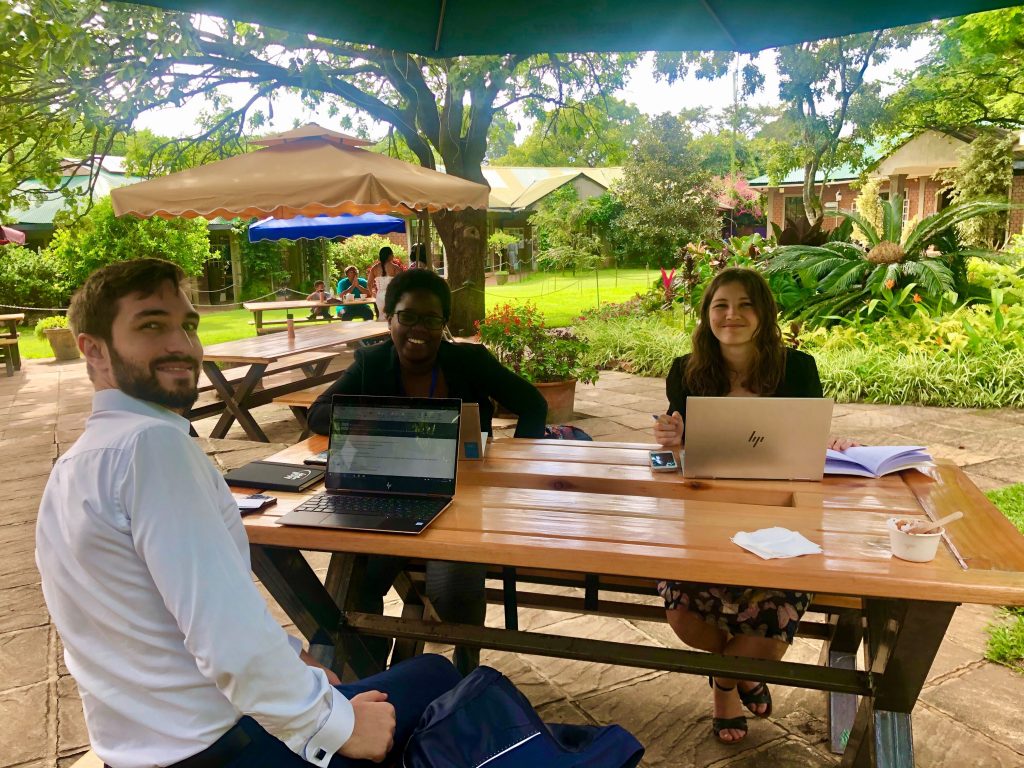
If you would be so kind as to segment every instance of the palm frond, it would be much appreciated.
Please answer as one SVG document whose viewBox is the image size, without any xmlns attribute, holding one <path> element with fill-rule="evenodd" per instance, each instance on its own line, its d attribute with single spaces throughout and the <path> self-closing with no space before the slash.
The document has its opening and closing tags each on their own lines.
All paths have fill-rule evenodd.
<svg viewBox="0 0 1024 768">
<path fill-rule="evenodd" d="M 882 202 L 883 211 L 883 239 L 897 244 L 901 243 L 902 227 L 903 201 L 903 196 L 897 195 L 890 200 Z"/>
<path fill-rule="evenodd" d="M 991 201 L 972 201 L 952 205 L 923 219 L 912 231 L 907 238 L 904 248 L 908 254 L 922 251 L 937 237 L 943 232 L 962 222 L 978 216 L 1008 211 L 1013 207 L 1006 203 Z"/>
<path fill-rule="evenodd" d="M 854 224 L 864 233 L 868 240 L 870 246 L 875 246 L 880 241 L 881 237 L 874 225 L 858 212 L 850 210 L 838 210 L 837 215 Z"/>
<path fill-rule="evenodd" d="M 848 262 L 844 265 L 832 271 L 822 283 L 820 287 L 823 292 L 830 293 L 846 292 L 856 285 L 861 283 L 866 273 L 870 267 L 870 263 L 862 260 Z"/>
<path fill-rule="evenodd" d="M 953 288 L 953 276 L 950 270 L 939 260 L 930 258 L 917 261 L 908 261 L 903 264 L 905 274 L 914 278 L 924 291 L 936 297 L 940 297 L 948 290 Z"/>
<path fill-rule="evenodd" d="M 966 258 L 977 258 L 994 263 L 1013 266 L 1020 262 L 1020 256 L 1004 252 L 985 249 L 960 249 L 955 251 L 943 253 L 943 258 L 948 259 L 959 256 Z"/>
</svg>

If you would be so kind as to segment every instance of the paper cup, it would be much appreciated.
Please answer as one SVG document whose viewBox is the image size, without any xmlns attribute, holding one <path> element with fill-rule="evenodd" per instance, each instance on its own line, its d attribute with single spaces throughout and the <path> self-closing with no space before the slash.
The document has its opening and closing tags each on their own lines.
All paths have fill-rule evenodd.
<svg viewBox="0 0 1024 768">
<path fill-rule="evenodd" d="M 889 531 L 891 551 L 893 555 L 901 559 L 914 562 L 929 562 L 935 558 L 940 538 L 944 531 L 944 527 L 935 532 L 923 534 L 913 534 L 902 531 L 896 525 L 898 518 L 890 518 L 887 522 L 887 527 Z"/>
</svg>

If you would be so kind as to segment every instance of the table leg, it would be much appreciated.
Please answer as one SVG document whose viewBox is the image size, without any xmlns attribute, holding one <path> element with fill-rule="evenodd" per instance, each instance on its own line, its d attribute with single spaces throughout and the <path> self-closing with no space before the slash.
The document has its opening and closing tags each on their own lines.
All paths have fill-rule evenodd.
<svg viewBox="0 0 1024 768">
<path fill-rule="evenodd" d="M 21 364 L 20 349 L 17 343 L 18 335 L 17 327 L 18 321 L 7 321 L 9 337 L 15 339 L 16 343 L 6 348 L 16 371 L 21 370 Z"/>
<path fill-rule="evenodd" d="M 340 615 L 339 608 L 299 550 L 250 545 L 251 566 L 253 571 L 267 590 L 310 642 L 321 646 L 329 642 L 332 647 L 336 644 Z"/>
<path fill-rule="evenodd" d="M 842 764 L 849 767 L 874 766 L 881 768 L 914 768 L 914 759 L 911 715 L 957 604 L 869 599 L 865 602 L 866 634 L 865 648 L 875 696 L 862 698 Z"/>
<path fill-rule="evenodd" d="M 208 361 L 203 363 L 204 371 L 225 405 L 225 410 L 211 432 L 210 438 L 224 438 L 236 418 L 249 438 L 261 442 L 270 442 L 245 405 L 245 401 L 262 378 L 267 366 L 266 364 L 253 364 L 244 377 L 235 388 L 226 380 L 216 363 Z"/>
<path fill-rule="evenodd" d="M 362 637 L 345 620 L 345 612 L 355 610 L 357 597 L 360 593 L 367 562 L 366 557 L 341 553 L 336 553 L 332 555 L 325 582 L 325 588 L 335 605 L 342 609 L 338 632 L 333 670 L 345 679 L 360 679 L 382 671 L 374 657 L 365 644 Z"/>
<path fill-rule="evenodd" d="M 263 310 L 253 310 L 254 318 L 255 332 L 257 336 L 262 335 L 262 318 Z"/>
<path fill-rule="evenodd" d="M 831 628 L 829 637 L 823 644 L 818 663 L 833 668 L 856 669 L 857 654 L 863 638 L 863 623 L 860 611 L 846 611 L 829 616 L 829 624 Z M 829 727 L 831 752 L 841 755 L 846 747 L 857 710 L 857 697 L 849 694 L 828 693 L 827 716 Z"/>
</svg>

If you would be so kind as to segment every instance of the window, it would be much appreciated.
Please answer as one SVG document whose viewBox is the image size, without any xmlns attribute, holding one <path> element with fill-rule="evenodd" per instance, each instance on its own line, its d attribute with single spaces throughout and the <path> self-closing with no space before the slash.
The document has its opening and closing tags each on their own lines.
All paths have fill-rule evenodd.
<svg viewBox="0 0 1024 768">
<path fill-rule="evenodd" d="M 790 220 L 797 222 L 806 215 L 805 213 L 802 196 L 786 196 L 784 200 L 784 220 Z"/>
<path fill-rule="evenodd" d="M 909 196 L 904 196 L 902 203 L 902 222 L 905 224 L 909 219 L 910 203 Z"/>
</svg>

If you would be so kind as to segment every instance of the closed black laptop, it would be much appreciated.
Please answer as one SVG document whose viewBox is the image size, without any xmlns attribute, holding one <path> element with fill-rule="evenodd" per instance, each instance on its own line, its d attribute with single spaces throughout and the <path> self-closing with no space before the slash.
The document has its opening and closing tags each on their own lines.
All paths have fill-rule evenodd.
<svg viewBox="0 0 1024 768">
<path fill-rule="evenodd" d="M 421 533 L 451 502 L 455 491 L 459 444 L 460 399 L 445 399 L 335 395 L 333 399 L 325 486 L 326 492 L 313 497 L 279 519 L 280 524 L 413 534 Z"/>
<path fill-rule="evenodd" d="M 229 485 L 242 487 L 281 491 L 301 492 L 311 487 L 324 478 L 324 469 L 309 466 L 267 461 L 254 461 L 225 474 L 225 480 Z"/>
</svg>

